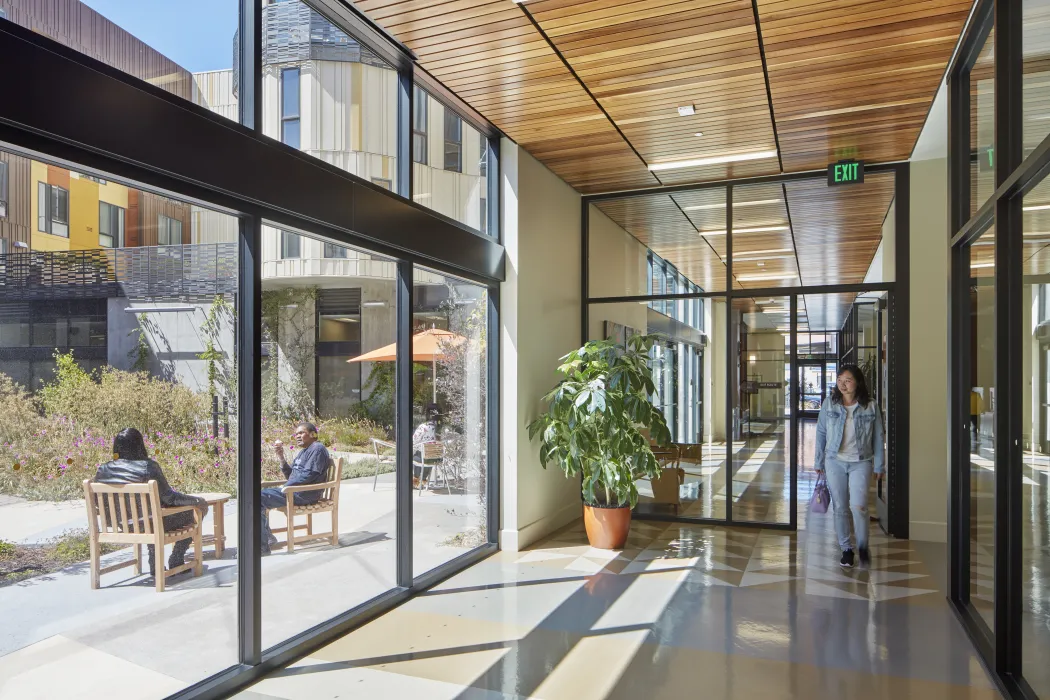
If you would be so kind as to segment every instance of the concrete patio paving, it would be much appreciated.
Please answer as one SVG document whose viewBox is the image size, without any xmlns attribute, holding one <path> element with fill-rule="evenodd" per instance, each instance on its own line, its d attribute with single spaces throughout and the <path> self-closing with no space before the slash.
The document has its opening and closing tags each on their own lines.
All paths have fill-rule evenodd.
<svg viewBox="0 0 1050 700">
<path fill-rule="evenodd" d="M 213 547 L 205 546 L 204 574 L 196 579 L 187 573 L 170 580 L 166 593 L 156 593 L 150 575 L 135 576 L 130 568 L 102 576 L 100 590 L 91 590 L 87 563 L 0 588 L 0 698 L 160 698 L 236 663 L 237 636 L 237 503 L 232 499 L 225 507 L 227 546 L 223 559 L 213 559 Z M 265 649 L 393 588 L 395 581 L 395 495 L 393 474 L 381 475 L 375 491 L 372 476 L 343 482 L 340 492 L 339 546 L 308 545 L 289 554 L 283 549 L 262 560 L 262 642 Z M 428 491 L 414 497 L 414 559 L 416 573 L 422 573 L 469 550 L 444 544 L 450 537 L 478 526 L 484 514 L 476 495 Z M 0 504 L 0 537 L 28 544 L 43 541 L 72 528 L 85 528 L 84 501 L 63 503 L 28 502 L 9 498 Z M 130 548 L 107 555 L 102 564 L 131 557 Z M 315 531 L 328 530 L 330 515 L 315 516 Z M 213 513 L 204 520 L 204 534 L 213 532 Z M 276 527 L 283 525 L 283 516 L 273 511 L 270 522 Z"/>
</svg>

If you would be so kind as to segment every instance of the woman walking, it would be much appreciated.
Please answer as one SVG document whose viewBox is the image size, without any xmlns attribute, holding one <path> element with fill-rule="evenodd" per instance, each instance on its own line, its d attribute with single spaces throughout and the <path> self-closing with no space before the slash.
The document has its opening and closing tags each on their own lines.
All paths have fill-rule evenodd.
<svg viewBox="0 0 1050 700">
<path fill-rule="evenodd" d="M 844 365 L 839 370 L 831 397 L 823 402 L 818 418 L 814 468 L 819 472 L 825 472 L 832 498 L 835 528 L 842 554 L 840 565 L 851 569 L 856 563 L 850 532 L 850 514 L 851 510 L 861 566 L 867 566 L 870 561 L 868 542 L 869 523 L 867 506 L 870 481 L 873 471 L 877 480 L 881 480 L 883 473 L 883 425 L 879 407 L 870 397 L 862 371 L 856 365 Z"/>
</svg>

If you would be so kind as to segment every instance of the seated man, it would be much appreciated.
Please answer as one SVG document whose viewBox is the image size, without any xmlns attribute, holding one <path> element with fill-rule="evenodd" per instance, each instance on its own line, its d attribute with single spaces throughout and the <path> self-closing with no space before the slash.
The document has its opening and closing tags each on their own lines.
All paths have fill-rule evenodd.
<svg viewBox="0 0 1050 700">
<path fill-rule="evenodd" d="M 325 482 L 331 458 L 326 448 L 317 439 L 317 429 L 312 423 L 304 422 L 297 425 L 294 435 L 295 444 L 300 448 L 289 466 L 286 458 L 283 445 L 279 440 L 274 446 L 275 453 L 281 463 L 281 469 L 287 480 L 285 487 Z M 260 496 L 262 553 L 269 554 L 271 547 L 278 542 L 269 527 L 268 510 L 272 508 L 283 508 L 286 504 L 286 497 L 283 491 L 283 487 L 262 489 Z M 318 502 L 323 489 L 294 493 L 293 501 L 295 505 L 310 505 Z"/>
</svg>

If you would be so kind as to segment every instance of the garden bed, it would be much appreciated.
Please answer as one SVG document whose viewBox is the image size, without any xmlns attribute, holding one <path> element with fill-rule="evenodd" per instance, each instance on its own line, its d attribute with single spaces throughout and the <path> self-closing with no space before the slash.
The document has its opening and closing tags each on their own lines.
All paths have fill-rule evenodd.
<svg viewBox="0 0 1050 700">
<path fill-rule="evenodd" d="M 54 572 L 75 564 L 86 562 L 90 559 L 89 536 L 87 530 L 69 530 L 63 534 L 41 545 L 26 546 L 0 540 L 0 587 L 13 584 L 26 579 Z M 112 544 L 102 544 L 102 553 L 106 554 L 123 548 Z"/>
</svg>

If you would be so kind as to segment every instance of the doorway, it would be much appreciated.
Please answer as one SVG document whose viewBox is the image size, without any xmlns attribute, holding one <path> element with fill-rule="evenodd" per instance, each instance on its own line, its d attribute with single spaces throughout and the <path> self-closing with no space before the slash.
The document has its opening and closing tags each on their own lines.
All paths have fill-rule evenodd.
<svg viewBox="0 0 1050 700">
<path fill-rule="evenodd" d="M 799 363 L 799 384 L 798 388 L 799 404 L 798 409 L 800 417 L 804 419 L 813 419 L 817 418 L 822 401 L 828 394 L 828 364 L 824 361 L 805 361 Z M 834 372 L 834 363 L 831 363 L 832 367 L 831 371 Z M 832 374 L 832 383 L 834 380 L 834 374 Z"/>
</svg>

